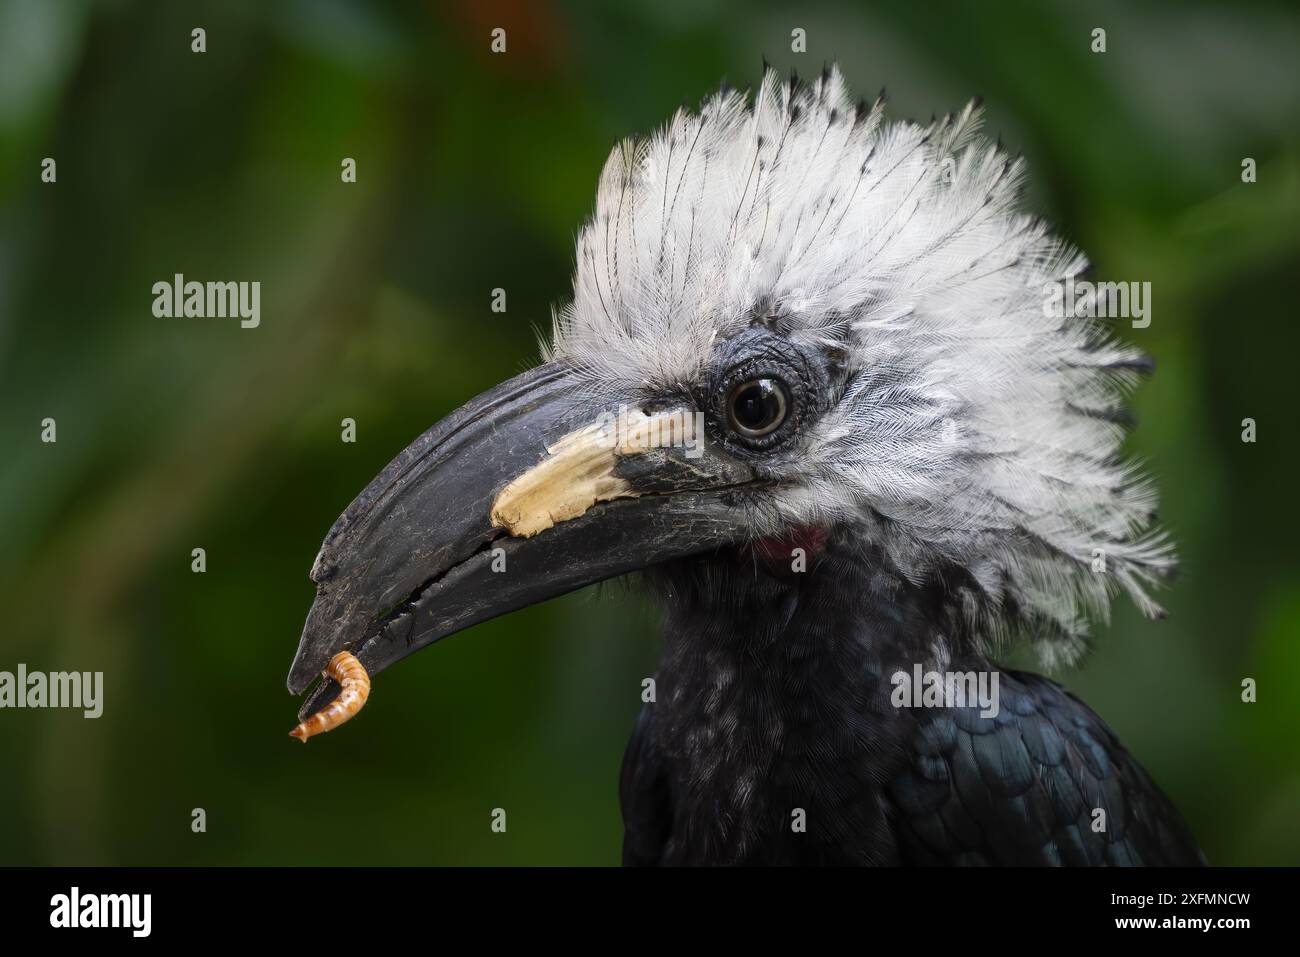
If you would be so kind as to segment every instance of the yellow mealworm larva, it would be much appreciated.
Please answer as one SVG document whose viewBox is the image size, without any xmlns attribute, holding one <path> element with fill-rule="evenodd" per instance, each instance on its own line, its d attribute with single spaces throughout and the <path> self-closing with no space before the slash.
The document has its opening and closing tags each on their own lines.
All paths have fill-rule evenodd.
<svg viewBox="0 0 1300 957">
<path fill-rule="evenodd" d="M 304 742 L 312 736 L 330 731 L 354 717 L 366 703 L 370 690 L 370 681 L 367 671 L 357 658 L 347 651 L 341 651 L 333 657 L 323 675 L 340 683 L 341 692 L 331 703 L 305 720 L 288 733 Z"/>
</svg>

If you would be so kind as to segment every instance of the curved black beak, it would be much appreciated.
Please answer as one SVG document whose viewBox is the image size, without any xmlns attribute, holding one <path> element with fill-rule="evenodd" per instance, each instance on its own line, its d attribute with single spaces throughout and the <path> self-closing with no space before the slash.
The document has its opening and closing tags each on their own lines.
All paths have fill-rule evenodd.
<svg viewBox="0 0 1300 957">
<path fill-rule="evenodd" d="M 757 481 L 749 468 L 708 441 L 694 408 L 599 409 L 585 396 L 576 376 L 557 363 L 546 363 L 482 394 L 428 430 L 383 470 L 344 512 L 327 535 L 310 575 L 318 586 L 288 678 L 289 692 L 302 694 L 337 651 L 350 650 L 372 675 L 419 649 L 477 623 L 589 584 L 675 558 L 719 548 L 747 536 L 741 497 Z M 313 714 L 338 694 L 338 685 L 326 680 L 306 699 L 299 717 Z"/>
</svg>

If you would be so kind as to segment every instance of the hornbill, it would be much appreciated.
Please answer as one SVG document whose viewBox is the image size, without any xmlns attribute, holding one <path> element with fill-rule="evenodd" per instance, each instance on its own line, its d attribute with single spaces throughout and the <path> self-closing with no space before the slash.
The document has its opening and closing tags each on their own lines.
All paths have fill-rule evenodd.
<svg viewBox="0 0 1300 957">
<path fill-rule="evenodd" d="M 573 301 L 559 309 L 540 365 L 480 395 L 417 438 L 352 503 L 329 531 L 310 574 L 318 588 L 287 683 L 302 695 L 335 652 L 350 649 L 371 673 L 471 625 L 600 580 L 640 570 L 664 603 L 664 644 L 653 703 L 644 704 L 621 771 L 625 863 L 1203 864 L 1203 858 L 1177 811 L 1094 711 L 1052 681 L 992 663 L 1019 640 L 1049 668 L 1075 662 L 1087 648 L 1087 619 L 1105 617 L 1111 597 L 1126 592 L 1149 617 L 1161 614 L 1146 592 L 1173 568 L 1172 546 L 1154 524 L 1153 487 L 1117 454 L 1126 428 L 1122 401 L 1150 360 L 1112 337 L 1088 309 L 1062 315 L 1047 306 L 1055 288 L 1086 270 L 1085 258 L 1016 206 L 1024 165 L 978 135 L 979 102 L 929 125 L 884 121 L 882 100 L 855 105 L 837 68 L 808 83 L 767 72 L 753 99 L 727 86 L 647 139 L 616 145 L 600 176 L 594 216 L 578 234 Z M 952 675 L 998 678 L 996 708 L 953 697 Z M 327 679 L 306 698 L 304 717 L 339 693 Z M 909 675 L 946 681 L 921 699 Z"/>
</svg>

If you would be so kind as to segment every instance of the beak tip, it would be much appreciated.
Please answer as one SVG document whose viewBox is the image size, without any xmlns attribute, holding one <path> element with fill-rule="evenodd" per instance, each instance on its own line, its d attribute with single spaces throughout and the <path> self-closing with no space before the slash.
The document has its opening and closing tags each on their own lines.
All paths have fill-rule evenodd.
<svg viewBox="0 0 1300 957">
<path fill-rule="evenodd" d="M 317 671 L 305 666 L 304 656 L 300 654 L 294 661 L 286 681 L 286 687 L 290 694 L 297 696 L 301 695 L 315 678 Z"/>
</svg>

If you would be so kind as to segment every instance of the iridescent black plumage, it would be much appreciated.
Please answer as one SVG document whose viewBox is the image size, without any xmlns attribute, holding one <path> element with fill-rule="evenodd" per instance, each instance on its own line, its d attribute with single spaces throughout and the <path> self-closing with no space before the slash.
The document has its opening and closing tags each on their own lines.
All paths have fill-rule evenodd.
<svg viewBox="0 0 1300 957">
<path fill-rule="evenodd" d="M 1104 723 L 1083 703 L 1050 680 L 1028 673 L 1000 671 L 1000 710 L 996 717 L 981 718 L 979 708 L 905 709 L 892 705 L 890 676 L 918 662 L 955 671 L 997 670 L 962 642 L 960 620 L 948 613 L 950 588 L 936 581 L 918 588 L 884 566 L 879 552 L 858 552 L 842 541 L 832 541 L 825 555 L 804 574 L 780 574 L 738 552 L 679 562 L 657 576 L 667 599 L 665 649 L 657 679 L 657 700 L 644 706 L 625 759 L 620 790 L 626 827 L 624 858 L 628 864 L 1199 864 L 1203 859 L 1179 814 Z M 1094 830 L 1095 809 L 1105 811 L 1105 830 Z M 794 829 L 797 810 L 803 810 L 807 830 Z"/>
</svg>

